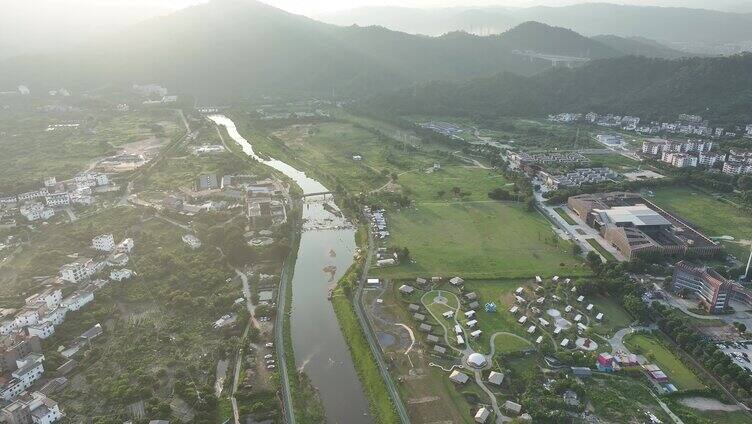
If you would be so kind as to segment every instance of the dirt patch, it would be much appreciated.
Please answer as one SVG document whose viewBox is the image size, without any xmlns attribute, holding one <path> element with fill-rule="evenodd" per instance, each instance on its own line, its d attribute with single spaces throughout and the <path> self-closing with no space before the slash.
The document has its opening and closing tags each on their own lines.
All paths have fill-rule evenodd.
<svg viewBox="0 0 752 424">
<path fill-rule="evenodd" d="M 742 408 L 738 405 L 731 405 L 725 404 L 716 399 L 700 397 L 690 397 L 679 399 L 680 403 L 691 408 L 703 411 L 721 411 L 728 412 L 740 410 Z"/>
<path fill-rule="evenodd" d="M 272 135 L 284 141 L 288 146 L 299 145 L 303 145 L 305 141 L 312 133 L 314 126 L 310 124 L 304 124 L 300 125 L 295 125 L 273 132 Z"/>
</svg>

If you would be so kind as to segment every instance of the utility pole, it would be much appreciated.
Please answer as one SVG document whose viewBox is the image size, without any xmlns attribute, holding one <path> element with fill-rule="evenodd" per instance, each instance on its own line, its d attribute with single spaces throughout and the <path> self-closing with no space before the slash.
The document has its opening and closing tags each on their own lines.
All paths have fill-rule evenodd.
<svg viewBox="0 0 752 424">
<path fill-rule="evenodd" d="M 752 245 L 750 245 L 750 254 L 746 268 L 745 273 L 741 280 L 744 281 L 748 281 L 750 276 L 749 274 L 750 272 L 750 267 L 752 264 Z"/>
</svg>

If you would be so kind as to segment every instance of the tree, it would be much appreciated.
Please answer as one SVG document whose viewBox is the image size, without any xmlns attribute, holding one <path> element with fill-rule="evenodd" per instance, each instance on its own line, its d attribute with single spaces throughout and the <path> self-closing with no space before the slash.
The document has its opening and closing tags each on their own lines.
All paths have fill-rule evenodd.
<svg viewBox="0 0 752 424">
<path fill-rule="evenodd" d="M 649 321 L 649 315 L 647 306 L 642 302 L 640 298 L 630 294 L 624 296 L 623 301 L 624 308 L 636 319 L 643 323 Z"/>
<path fill-rule="evenodd" d="M 601 258 L 597 253 L 593 251 L 589 251 L 586 256 L 586 260 L 591 269 L 597 274 L 602 270 L 603 264 Z"/>
</svg>

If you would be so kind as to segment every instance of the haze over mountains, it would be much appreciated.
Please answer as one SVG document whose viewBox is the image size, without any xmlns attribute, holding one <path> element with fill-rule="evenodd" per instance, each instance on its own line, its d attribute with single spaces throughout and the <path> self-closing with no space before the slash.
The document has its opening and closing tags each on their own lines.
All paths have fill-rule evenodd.
<svg viewBox="0 0 752 424">
<path fill-rule="evenodd" d="M 544 59 L 520 55 L 519 50 L 595 59 L 616 57 L 642 50 L 644 55 L 676 57 L 679 53 L 636 40 L 608 39 L 600 41 L 581 36 L 573 31 L 532 22 L 523 23 L 503 34 L 483 37 L 460 32 L 449 33 L 439 37 L 428 37 L 398 32 L 379 27 L 342 27 L 323 23 L 250 0 L 215 0 L 209 3 L 188 8 L 163 17 L 152 19 L 112 36 L 91 40 L 86 46 L 54 55 L 13 58 L 0 63 L 0 86 L 11 87 L 21 84 L 54 87 L 95 87 L 100 85 L 158 81 L 176 90 L 213 91 L 234 93 L 258 90 L 304 90 L 346 94 L 368 93 L 431 80 L 463 80 L 489 76 L 506 71 L 522 75 L 531 75 L 549 68 L 552 63 Z"/>
<path fill-rule="evenodd" d="M 497 7 L 468 8 L 416 9 L 393 7 L 371 7 L 359 8 L 322 16 L 321 20 L 341 25 L 379 25 L 402 31 L 432 35 L 459 30 L 483 34 L 501 32 L 520 23 L 533 20 L 551 25 L 569 28 L 587 36 L 610 34 L 626 37 L 642 37 L 655 40 L 673 47 L 696 53 L 732 53 L 752 48 L 752 14 L 724 12 L 716 10 L 695 9 L 672 7 L 631 6 L 600 3 L 590 3 L 561 7 L 549 7 L 541 6 L 514 9 Z"/>
</svg>

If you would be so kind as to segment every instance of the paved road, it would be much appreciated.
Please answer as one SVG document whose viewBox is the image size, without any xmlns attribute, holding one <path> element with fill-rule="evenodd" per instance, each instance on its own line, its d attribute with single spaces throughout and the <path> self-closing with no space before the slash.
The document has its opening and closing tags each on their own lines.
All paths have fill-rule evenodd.
<svg viewBox="0 0 752 424">
<path fill-rule="evenodd" d="M 295 417 L 292 396 L 290 391 L 289 380 L 284 342 L 284 322 L 286 303 L 286 294 L 289 284 L 289 274 L 287 271 L 288 266 L 294 266 L 294 264 L 289 264 L 290 258 L 294 256 L 290 254 L 283 265 L 277 299 L 277 312 L 275 320 L 275 344 L 277 355 L 277 363 L 280 374 L 280 381 L 283 398 L 285 417 L 286 424 L 295 424 Z"/>
<path fill-rule="evenodd" d="M 372 234 L 369 228 L 369 240 L 366 259 L 356 293 L 354 301 L 354 308 L 360 324 L 363 330 L 370 348 L 375 358 L 384 382 L 386 384 L 388 391 L 403 424 L 410 424 L 410 418 L 404 405 L 384 359 L 379 345 L 363 309 L 362 298 L 363 290 L 370 266 L 371 260 L 374 254 L 374 244 Z"/>
<path fill-rule="evenodd" d="M 628 327 L 618 330 L 611 339 L 608 340 L 611 346 L 614 353 L 618 352 L 631 353 L 627 347 L 623 344 L 623 340 L 626 336 L 635 332 L 644 330 L 647 331 L 653 330 L 658 327 L 654 325 L 646 327 L 641 326 L 633 327 Z"/>
</svg>

